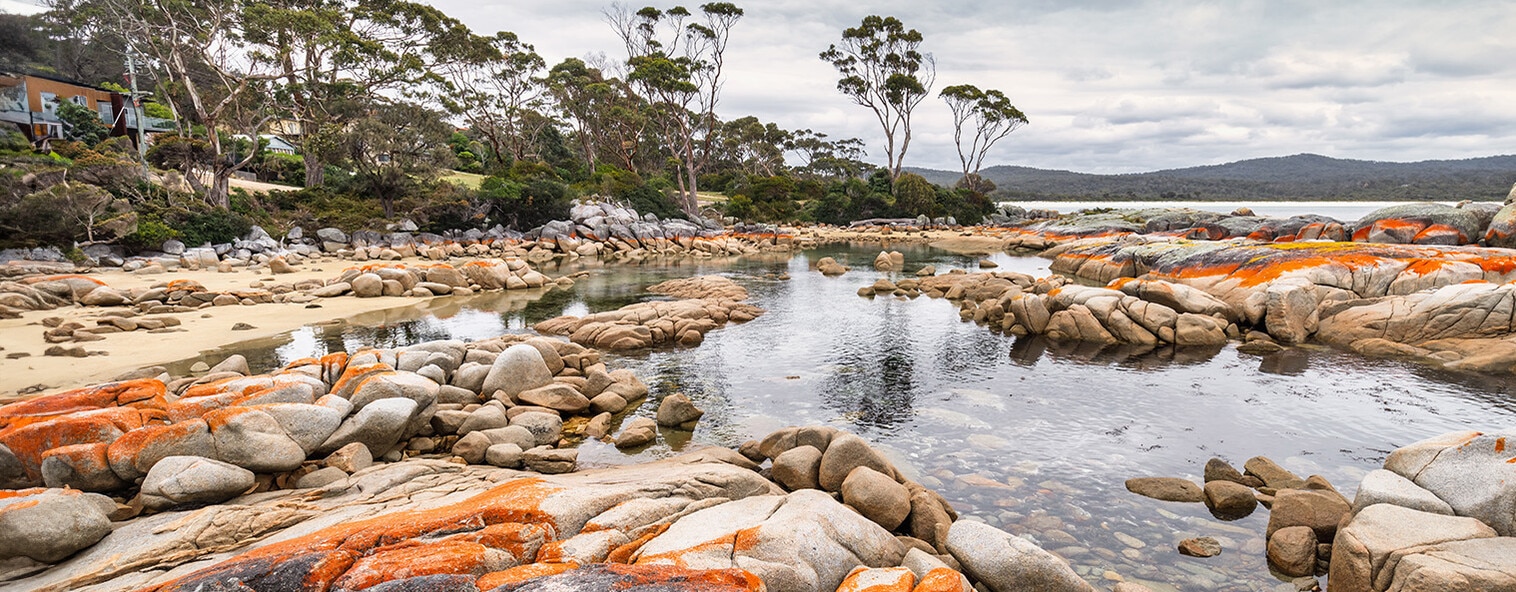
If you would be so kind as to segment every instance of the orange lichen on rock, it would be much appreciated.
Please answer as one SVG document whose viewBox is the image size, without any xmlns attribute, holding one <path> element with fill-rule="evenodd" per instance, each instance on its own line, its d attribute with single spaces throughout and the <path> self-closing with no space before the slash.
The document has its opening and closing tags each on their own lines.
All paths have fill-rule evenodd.
<svg viewBox="0 0 1516 592">
<path fill-rule="evenodd" d="M 123 434 L 123 430 L 107 417 L 93 416 L 74 417 L 70 416 L 50 421 L 7 430 L 5 434 L 0 434 L 0 443 L 9 448 L 21 464 L 28 478 L 39 483 L 41 478 L 40 467 L 42 459 L 47 451 L 64 446 L 102 442 L 107 443 L 112 442 Z"/>
<path fill-rule="evenodd" d="M 386 364 L 380 363 L 349 365 L 331 388 L 331 393 L 340 396 L 348 397 L 360 387 L 365 380 L 384 373 L 392 373 L 395 369 Z"/>
<path fill-rule="evenodd" d="M 166 425 L 150 425 L 126 433 L 108 445 L 107 457 L 114 471 L 123 478 L 134 479 L 143 476 L 152 465 L 166 456 L 192 454 L 209 457 L 215 457 L 214 444 L 207 424 L 203 419 L 197 418 Z"/>
<path fill-rule="evenodd" d="M 180 422 L 201 417 L 211 411 L 224 408 L 232 404 L 240 396 L 233 393 L 221 393 L 221 394 L 191 398 L 185 398 L 168 405 L 165 410 L 171 422 Z"/>
<path fill-rule="evenodd" d="M 501 586 L 520 583 L 536 578 L 557 575 L 581 567 L 574 563 L 531 563 L 483 575 L 476 582 L 476 587 L 480 590 L 493 590 Z"/>
<path fill-rule="evenodd" d="M 356 561 L 343 575 L 332 583 L 336 589 L 360 590 L 391 580 L 421 576 L 447 574 L 462 574 L 483 575 L 515 562 L 512 558 L 479 543 L 462 540 L 450 539 L 431 543 L 393 546 L 380 549 Z"/>
<path fill-rule="evenodd" d="M 549 533 L 558 531 L 553 517 L 541 508 L 542 500 L 562 489 L 535 479 L 517 479 L 458 503 L 430 510 L 398 512 L 361 521 L 333 526 L 311 534 L 254 550 L 222 563 L 150 589 L 162 591 L 190 592 L 204 586 L 212 587 L 234 581 L 266 580 L 289 583 L 292 589 L 327 589 L 359 561 L 383 548 L 423 538 L 434 538 L 483 531 L 494 525 L 515 524 L 479 536 L 478 541 L 499 542 L 519 535 L 527 532 L 526 525 L 538 527 Z M 311 569 L 314 557 L 327 566 L 318 571 Z M 464 551 L 464 545 L 451 547 L 455 553 Z M 455 541 L 469 542 L 460 536 Z"/>
<path fill-rule="evenodd" d="M 608 590 L 659 590 L 671 592 L 755 592 L 766 589 L 760 579 L 743 569 L 694 570 L 668 566 L 623 565 L 617 564 L 595 564 L 580 568 L 523 580 L 504 580 L 494 588 L 483 585 L 497 580 L 492 577 L 488 583 L 482 577 L 478 586 L 480 590 Z"/>
<path fill-rule="evenodd" d="M 965 578 L 958 572 L 948 568 L 939 567 L 931 570 L 922 576 L 912 592 L 970 592 L 972 589 L 968 584 Z"/>
<path fill-rule="evenodd" d="M 0 407 L 0 428 L 17 427 L 81 411 L 125 405 L 154 408 L 162 408 L 166 391 L 164 383 L 156 379 L 141 379 L 109 383 L 72 390 L 6 405 Z"/>
<path fill-rule="evenodd" d="M 607 556 L 606 561 L 610 563 L 632 563 L 643 545 L 665 532 L 669 527 L 671 522 L 659 525 L 631 541 L 611 551 Z"/>
<path fill-rule="evenodd" d="M 915 583 L 915 577 L 911 570 L 903 567 L 883 568 L 870 568 L 860 567 L 854 569 L 843 581 L 838 587 L 836 592 L 911 592 Z"/>
</svg>

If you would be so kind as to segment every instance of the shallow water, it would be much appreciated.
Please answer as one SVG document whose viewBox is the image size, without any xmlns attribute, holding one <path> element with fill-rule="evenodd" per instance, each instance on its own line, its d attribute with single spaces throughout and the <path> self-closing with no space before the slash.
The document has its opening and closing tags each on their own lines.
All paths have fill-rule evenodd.
<svg viewBox="0 0 1516 592">
<path fill-rule="evenodd" d="M 629 414 L 652 416 L 661 395 L 682 391 L 707 412 L 694 434 L 665 431 L 658 442 L 631 455 L 596 441 L 581 445 L 581 466 L 620 464 L 671 454 L 691 442 L 733 446 L 786 425 L 825 424 L 860 433 L 891 454 L 906 473 L 946 496 L 962 514 L 1027 536 L 1067 556 L 1080 572 L 1098 584 L 1107 572 L 1170 590 L 1274 590 L 1287 585 L 1270 575 L 1263 556 L 1264 509 L 1238 522 L 1218 522 L 1199 504 L 1164 503 L 1128 493 L 1122 483 L 1134 475 L 1200 478 L 1205 460 L 1217 455 L 1239 466 L 1250 456 L 1268 455 L 1302 476 L 1321 473 L 1351 497 L 1357 480 L 1396 447 L 1451 430 L 1516 425 L 1516 405 L 1506 381 L 1446 373 L 1415 364 L 1372 360 L 1328 349 L 1301 348 L 1262 358 L 1239 353 L 1231 346 L 1217 350 L 1161 350 L 1142 355 L 1000 335 L 959 319 L 953 303 L 925 298 L 859 298 L 855 290 L 884 275 L 869 266 L 878 246 L 829 247 L 796 255 L 760 255 L 724 261 L 655 263 L 638 266 L 575 264 L 545 270 L 554 275 L 589 269 L 571 291 L 432 299 L 427 305 L 357 317 L 346 323 L 307 327 L 273 340 L 234 346 L 203 356 L 213 363 L 232 352 L 248 354 L 256 372 L 301 357 L 367 345 L 384 347 L 444 338 L 472 339 L 528 330 L 531 324 L 553 316 L 611 309 L 649 297 L 642 288 L 665 279 L 720 272 L 742 283 L 766 314 L 751 322 L 717 329 L 699 347 L 608 358 L 633 369 L 652 387 L 653 397 Z M 900 246 L 911 272 L 930 262 L 940 271 L 973 266 L 976 259 L 915 246 Z M 1180 557 L 1173 547 L 1181 538 L 1215 535 L 1226 550 L 1214 559 Z M 1046 276 L 1047 260 L 996 254 L 999 267 Z M 809 269 L 809 262 L 826 255 L 855 267 L 848 275 L 829 279 Z"/>
</svg>

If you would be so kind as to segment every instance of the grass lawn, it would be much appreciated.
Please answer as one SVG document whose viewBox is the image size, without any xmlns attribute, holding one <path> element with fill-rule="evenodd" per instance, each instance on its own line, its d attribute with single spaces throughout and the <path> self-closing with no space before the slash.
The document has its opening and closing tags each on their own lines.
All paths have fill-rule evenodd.
<svg viewBox="0 0 1516 592">
<path fill-rule="evenodd" d="M 458 171 L 449 171 L 449 174 L 443 176 L 441 180 L 449 182 L 471 189 L 478 189 L 484 177 L 483 175 Z"/>
</svg>

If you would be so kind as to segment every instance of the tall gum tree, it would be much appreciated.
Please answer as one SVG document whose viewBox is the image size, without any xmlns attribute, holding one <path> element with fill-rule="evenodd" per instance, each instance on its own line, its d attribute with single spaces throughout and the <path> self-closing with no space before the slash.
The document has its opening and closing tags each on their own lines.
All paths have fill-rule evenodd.
<svg viewBox="0 0 1516 592">
<path fill-rule="evenodd" d="M 244 156 L 234 153 L 232 143 L 223 137 L 227 129 L 255 138 L 273 116 L 269 85 L 279 75 L 276 65 L 258 52 L 249 51 L 246 39 L 245 3 L 240 0 L 60 0 L 51 4 L 55 11 L 74 14 L 91 26 L 115 30 L 125 42 L 127 50 L 144 59 L 161 77 L 161 86 L 174 106 L 181 121 L 181 134 L 203 126 L 207 158 L 185 166 L 186 181 L 211 204 L 228 208 L 230 176 L 250 163 L 259 153 L 252 149 Z"/>
<path fill-rule="evenodd" d="M 246 39 L 252 52 L 277 67 L 274 89 L 284 117 L 297 123 L 307 188 L 323 184 L 325 165 L 340 155 L 339 140 L 347 124 L 365 116 L 384 93 L 402 93 L 427 79 L 447 59 L 442 56 L 470 43 L 479 43 L 460 22 L 425 4 L 400 0 L 263 0 L 247 3 L 244 13 Z"/>
<path fill-rule="evenodd" d="M 698 178 L 714 151 L 721 123 L 715 114 L 724 81 L 724 59 L 732 28 L 745 12 L 733 3 L 715 2 L 701 5 L 698 16 L 680 5 L 664 10 L 647 7 L 634 11 L 623 5 L 614 5 L 605 12 L 606 21 L 616 30 L 627 51 L 628 81 L 654 107 L 653 113 L 676 173 L 681 209 L 690 216 L 698 215 Z"/>
<path fill-rule="evenodd" d="M 981 192 L 984 187 L 979 174 L 988 151 L 997 142 L 1028 123 L 1028 118 L 999 90 L 982 90 L 972 85 L 956 85 L 945 87 L 938 95 L 947 103 L 953 114 L 954 124 L 954 138 L 962 167 L 964 183 L 972 191 Z"/>
<path fill-rule="evenodd" d="M 915 109 L 929 93 L 935 81 L 935 61 L 931 54 L 918 51 L 924 37 L 916 30 L 907 28 L 898 18 L 872 15 L 864 18 L 859 26 L 845 29 L 841 41 L 820 54 L 821 59 L 833 65 L 841 76 L 837 84 L 838 90 L 856 104 L 869 108 L 875 115 L 885 136 L 886 167 L 892 180 L 899 177 L 912 136 L 912 115 Z"/>
<path fill-rule="evenodd" d="M 550 111 L 552 97 L 547 91 L 545 80 L 538 76 L 546 69 L 546 62 L 531 45 L 510 32 L 500 32 L 457 53 L 458 58 L 439 70 L 442 83 L 435 97 L 450 113 L 463 119 L 474 133 L 489 147 L 493 168 L 499 171 L 511 161 L 536 159 L 534 144 L 544 126 L 554 122 L 546 114 Z"/>
</svg>

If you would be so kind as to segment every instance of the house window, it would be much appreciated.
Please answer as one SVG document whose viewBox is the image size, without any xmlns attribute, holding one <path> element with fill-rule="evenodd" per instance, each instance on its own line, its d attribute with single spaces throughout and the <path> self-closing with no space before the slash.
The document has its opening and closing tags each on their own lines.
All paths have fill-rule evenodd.
<svg viewBox="0 0 1516 592">
<path fill-rule="evenodd" d="M 88 106 L 88 98 L 82 95 L 75 95 L 70 99 L 75 105 L 82 106 Z"/>
<path fill-rule="evenodd" d="M 97 102 L 97 110 L 102 120 L 108 124 L 114 124 L 114 116 L 111 104 L 108 102 Z"/>
<path fill-rule="evenodd" d="M 49 114 L 56 112 L 58 104 L 57 94 L 45 92 L 39 93 L 42 104 L 42 111 Z"/>
</svg>

